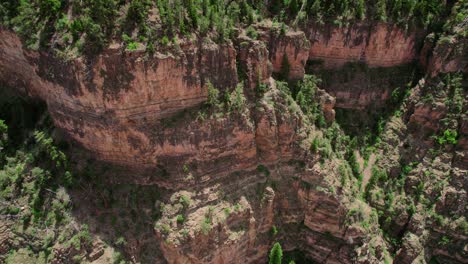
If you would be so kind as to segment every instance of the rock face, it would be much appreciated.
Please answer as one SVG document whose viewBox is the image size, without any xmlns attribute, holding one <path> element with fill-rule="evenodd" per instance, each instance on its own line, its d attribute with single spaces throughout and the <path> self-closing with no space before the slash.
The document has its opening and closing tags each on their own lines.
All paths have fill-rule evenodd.
<svg viewBox="0 0 468 264">
<path fill-rule="evenodd" d="M 304 117 L 290 97 L 276 86 L 271 73 L 282 73 L 286 61 L 288 65 L 287 79 L 300 80 L 307 71 L 329 73 L 318 93 L 321 109 L 327 122 L 332 123 L 335 118 L 334 108 L 363 109 L 388 102 L 394 89 L 407 81 L 409 73 L 394 78 L 417 58 L 420 32 L 406 33 L 395 26 L 379 24 L 373 27 L 363 24 L 341 29 L 333 26 L 321 27 L 312 24 L 303 32 L 287 32 L 283 36 L 264 31 L 258 40 L 240 37 L 234 44 L 218 44 L 202 42 L 181 43 L 180 50 L 149 56 L 141 52 L 125 52 L 118 48 L 109 48 L 94 58 L 81 58 L 63 62 L 49 54 L 24 50 L 18 38 L 12 32 L 0 30 L 0 79 L 2 83 L 46 102 L 55 125 L 66 133 L 68 137 L 93 153 L 98 159 L 129 168 L 137 173 L 130 179 L 116 179 L 119 183 L 127 180 L 137 184 L 162 186 L 170 193 L 161 205 L 163 209 L 154 229 L 164 260 L 170 263 L 259 263 L 265 260 L 272 241 L 281 239 L 288 250 L 300 249 L 312 260 L 322 263 L 353 263 L 359 254 L 353 249 L 378 231 L 372 229 L 379 219 L 362 226 L 350 224 L 350 209 L 359 204 L 368 215 L 371 210 L 338 184 L 347 174 L 325 152 L 332 142 L 326 142 L 316 151 L 311 150 L 312 141 L 323 137 L 322 133 L 304 125 Z M 409 120 L 409 125 L 432 130 L 444 112 L 417 105 Z M 208 95 L 208 82 L 218 89 L 224 98 L 228 97 L 232 105 L 203 107 Z M 408 245 L 398 253 L 398 258 L 406 262 L 415 259 L 421 244 L 409 240 Z M 239 90 L 239 75 L 245 83 Z M 285 227 L 278 234 L 275 226 Z M 266 89 L 259 93 L 259 84 Z M 148 170 L 141 174 L 136 168 Z M 466 145 L 466 140 L 462 139 L 459 144 Z M 240 105 L 233 108 L 235 99 Z M 466 135 L 466 121 L 462 128 Z M 134 245 L 138 253 L 139 242 Z"/>
<path fill-rule="evenodd" d="M 1 49 L 3 57 L 1 64 L 1 78 L 12 85 L 18 86 L 17 81 L 28 82 L 21 86 L 29 94 L 45 100 L 56 125 L 66 131 L 70 136 L 105 160 L 127 163 L 155 164 L 158 152 L 183 154 L 181 150 L 170 150 L 162 144 L 150 145 L 150 135 L 136 129 L 138 123 L 151 122 L 170 116 L 184 109 L 199 105 L 206 100 L 207 93 L 206 84 L 209 81 L 222 90 L 234 87 L 237 83 L 237 75 L 235 62 L 236 52 L 232 46 L 205 45 L 200 48 L 190 45 L 178 57 L 158 55 L 150 59 L 145 59 L 143 54 L 137 52 L 128 54 L 112 50 L 105 51 L 91 62 L 76 60 L 64 65 L 45 54 L 23 52 L 19 41 L 13 34 L 2 31 Z M 19 76 L 15 80 L 10 76 Z"/>
<path fill-rule="evenodd" d="M 419 58 L 418 45 L 424 35 L 418 30 L 412 30 L 408 34 L 398 27 L 380 23 L 376 25 L 362 23 L 346 27 L 325 26 L 310 24 L 304 31 L 310 43 L 307 67 L 306 71 L 321 75 L 323 79 L 322 88 L 336 98 L 336 108 L 355 109 L 360 110 L 371 107 L 384 107 L 394 89 L 406 85 L 413 76 L 412 63 Z"/>
<path fill-rule="evenodd" d="M 325 118 L 328 123 L 332 123 L 335 119 L 335 111 L 334 109 L 336 105 L 336 98 L 327 93 L 323 90 L 319 89 L 317 94 L 320 98 L 320 105 L 322 106 L 322 110 Z"/>
<path fill-rule="evenodd" d="M 349 62 L 362 62 L 366 64 L 370 67 L 390 67 L 409 63 L 416 59 L 418 55 L 417 47 L 421 37 L 421 33 L 417 31 L 411 31 L 411 33 L 406 33 L 400 28 L 394 25 L 380 23 L 376 25 L 364 24 L 358 24 L 348 27 L 326 26 L 322 26 L 314 24 L 309 25 L 304 31 L 311 44 L 309 52 L 309 60 L 320 61 L 325 68 L 338 68 Z"/>
<path fill-rule="evenodd" d="M 253 41 L 248 38 L 239 39 L 239 43 L 237 49 L 239 50 L 238 59 L 241 69 L 241 74 L 248 75 L 244 77 L 246 77 L 247 85 L 251 90 L 251 94 L 253 94 L 253 91 L 259 83 L 269 83 L 269 79 L 272 73 L 271 65 L 268 59 L 269 53 L 267 48 L 263 42 L 257 41 Z"/>
<path fill-rule="evenodd" d="M 288 109 L 287 104 L 278 94 L 275 83 L 272 81 L 271 85 L 274 91 L 269 94 L 274 99 L 274 105 L 265 100 L 261 100 L 257 109 L 255 137 L 256 139 L 257 152 L 259 157 L 259 161 L 263 163 L 269 163 L 278 161 L 282 158 L 291 158 L 293 151 L 292 147 L 298 138 L 296 131 L 300 126 L 300 119 L 296 116 L 290 113 Z"/>
<path fill-rule="evenodd" d="M 284 35 L 279 35 L 279 36 L 272 32 L 269 34 L 267 42 L 269 43 L 270 59 L 273 66 L 273 72 L 285 75 L 291 80 L 297 80 L 302 79 L 305 73 L 304 69 L 309 56 L 310 44 L 305 35 L 302 31 L 297 31 L 293 32 L 288 32 Z M 288 67 L 284 67 L 286 60 Z"/>
<path fill-rule="evenodd" d="M 418 131 L 424 134 L 428 134 L 436 132 L 439 130 L 439 122 L 446 114 L 447 110 L 445 106 L 446 105 L 438 104 L 434 106 L 423 104 L 419 104 L 415 106 L 414 112 L 411 116 L 409 122 L 409 127 L 415 131 Z"/>
<path fill-rule="evenodd" d="M 424 41 L 424 45 L 419 59 L 421 63 L 426 69 L 429 74 L 433 77 L 440 73 L 456 72 L 459 71 L 468 72 L 468 56 L 467 54 L 468 40 L 465 38 L 454 36 L 443 36 L 436 42 L 434 34 L 429 34 Z"/>
<path fill-rule="evenodd" d="M 100 159 L 130 168 L 148 168 L 153 172 L 140 177 L 116 180 L 122 182 L 131 181 L 138 184 L 157 184 L 172 190 L 187 190 L 194 202 L 184 210 L 177 204 L 179 197 L 174 202 L 159 221 L 161 228 L 156 231 L 165 260 L 171 263 L 236 263 L 240 260 L 252 263 L 264 260 L 270 247 L 272 228 L 279 210 L 285 211 L 284 217 L 294 225 L 302 219 L 307 219 L 307 228 L 313 230 L 304 241 L 314 251 L 317 258 L 329 249 L 315 246 L 315 241 L 332 241 L 334 235 L 343 236 L 339 220 L 347 207 L 339 199 L 330 198 L 330 205 L 311 212 L 309 199 L 323 200 L 315 190 L 308 190 L 305 198 L 295 167 L 284 163 L 294 157 L 303 157 L 307 153 L 297 145 L 301 140 L 301 117 L 294 113 L 270 76 L 285 56 L 291 61 L 291 78 L 302 78 L 307 52 L 307 43 L 303 33 L 287 34 L 276 49 L 279 54 L 272 54 L 262 42 L 247 40 L 240 42 L 236 50 L 233 45 L 197 45 L 190 43 L 181 46 L 181 52 L 175 55 L 156 55 L 150 59 L 140 52 L 124 53 L 109 48 L 96 58 L 88 60 L 80 59 L 62 63 L 46 54 L 23 50 L 20 42 L 13 33 L 1 31 L 0 51 L 3 58 L 0 63 L 0 78 L 5 84 L 21 88 L 22 92 L 45 101 L 56 126 Z M 210 82 L 223 93 L 235 95 L 234 87 L 238 84 L 236 60 L 243 63 L 242 69 L 247 77 L 244 90 L 246 97 L 256 96 L 254 91 L 259 82 L 269 87 L 255 108 L 247 104 L 235 112 L 201 118 L 204 110 L 199 107 L 207 98 L 207 83 Z M 322 106 L 328 120 L 332 121 L 334 99 L 321 90 Z M 267 186 L 270 176 L 281 182 L 296 175 L 293 189 L 285 186 L 276 191 Z M 274 172 L 256 170 L 257 164 L 283 164 Z M 226 193 L 240 204 L 224 204 L 221 197 L 212 196 L 218 193 Z M 332 222 L 317 226 L 310 223 L 322 214 Z M 209 216 L 209 231 L 195 232 L 202 221 Z M 187 220 L 182 226 L 172 219 L 182 212 Z M 321 182 L 321 174 L 309 174 L 316 182 Z M 192 233 L 180 237 L 183 226 Z M 337 207 L 343 207 L 338 218 L 334 217 Z M 269 67 L 269 58 L 273 58 L 275 67 Z M 333 237 L 324 237 L 323 232 L 330 232 Z M 256 190 L 262 190 L 263 198 L 259 197 Z M 295 248 L 296 242 L 284 245 Z M 231 214 L 224 216 L 228 206 Z M 298 38 L 304 41 L 295 46 Z"/>
</svg>

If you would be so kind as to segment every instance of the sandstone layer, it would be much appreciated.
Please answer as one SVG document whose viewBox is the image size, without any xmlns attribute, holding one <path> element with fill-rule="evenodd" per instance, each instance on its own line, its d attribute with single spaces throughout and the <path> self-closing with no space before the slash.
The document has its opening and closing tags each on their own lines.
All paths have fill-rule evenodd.
<svg viewBox="0 0 468 264">
<path fill-rule="evenodd" d="M 156 185 L 167 190 L 160 202 L 161 216 L 155 223 L 154 234 L 159 244 L 163 261 L 171 263 L 259 263 L 265 260 L 272 241 L 278 239 L 285 241 L 284 248 L 290 250 L 301 249 L 309 258 L 321 263 L 352 263 L 369 250 L 355 248 L 369 242 L 371 235 L 382 238 L 375 228 L 378 224 L 372 208 L 353 196 L 357 180 L 343 175 L 338 159 L 326 151 L 331 142 L 314 151 L 311 145 L 314 140 L 324 138 L 323 132 L 313 126 L 307 127 L 303 116 L 290 96 L 276 86 L 272 73 L 282 74 L 286 60 L 290 71 L 284 76 L 291 80 L 301 80 L 310 65 L 313 71 L 332 71 L 331 78 L 325 79 L 317 99 L 328 123 L 332 123 L 335 117 L 334 108 L 362 109 L 387 102 L 396 87 L 411 77 L 403 76 L 394 83 L 389 76 L 402 71 L 417 58 L 420 32 L 405 33 L 396 26 L 378 24 L 374 26 L 358 25 L 342 28 L 311 25 L 305 30 L 277 35 L 268 31 L 261 32 L 259 40 L 241 37 L 233 43 L 222 44 L 200 41 L 183 43 L 177 51 L 149 56 L 142 51 L 128 52 L 118 47 L 108 48 L 95 58 L 80 58 L 65 62 L 49 54 L 26 50 L 14 34 L 4 30 L 0 31 L 0 80 L 6 85 L 17 88 L 22 93 L 45 101 L 55 125 L 71 139 L 92 152 L 96 158 L 126 168 L 133 184 Z M 239 75 L 244 79 L 242 105 L 235 112 L 203 107 L 207 99 L 209 82 L 224 96 L 242 97 L 235 87 L 241 81 Z M 407 117 L 409 124 L 431 132 L 437 131 L 438 121 L 445 115 L 442 110 L 416 104 Z M 413 241 L 410 234 L 397 258 L 404 262 L 416 259 L 423 241 Z M 408 215 L 401 212 L 393 230 L 405 231 Z M 384 261 L 385 243 L 379 240 L 375 258 L 371 262 Z M 145 241 L 136 241 L 128 251 L 129 256 L 142 250 Z M 363 211 L 362 215 L 354 215 L 356 208 Z M 466 147 L 466 139 L 461 139 L 459 145 Z M 266 91 L 258 92 L 259 85 L 265 86 Z M 274 232 L 276 226 L 283 228 L 278 234 Z M 114 179 L 118 184 L 129 179 Z M 467 125 L 465 121 L 462 125 L 465 134 Z"/>
</svg>

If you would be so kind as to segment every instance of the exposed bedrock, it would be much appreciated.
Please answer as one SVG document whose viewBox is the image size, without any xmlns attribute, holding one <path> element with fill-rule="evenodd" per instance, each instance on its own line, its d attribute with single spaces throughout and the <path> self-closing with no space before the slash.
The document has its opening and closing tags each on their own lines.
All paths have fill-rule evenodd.
<svg viewBox="0 0 468 264">
<path fill-rule="evenodd" d="M 47 104 L 56 125 L 66 131 L 73 139 L 94 152 L 102 159 L 119 163 L 154 165 L 161 159 L 171 156 L 186 156 L 196 160 L 215 156 L 206 156 L 200 147 L 202 143 L 193 138 L 213 140 L 202 135 L 212 130 L 204 124 L 199 129 L 179 130 L 175 133 L 170 129 L 161 129 L 159 121 L 187 109 L 198 106 L 206 100 L 208 80 L 221 91 L 232 90 L 238 81 L 237 60 L 246 76 L 247 95 L 258 83 L 269 83 L 271 72 L 280 72 L 283 59 L 287 58 L 289 65 L 289 78 L 294 79 L 303 78 L 305 62 L 318 59 L 323 60 L 323 68 L 340 68 L 347 62 L 366 62 L 368 67 L 395 66 L 412 61 L 416 55 L 417 33 L 406 36 L 396 27 L 380 24 L 374 27 L 362 25 L 341 29 L 330 27 L 323 31 L 312 25 L 303 32 L 288 32 L 283 36 L 267 32 L 261 34 L 263 41 L 240 40 L 238 45 L 206 43 L 182 43 L 180 51 L 170 55 L 157 54 L 151 59 L 141 52 L 124 52 L 116 48 L 109 48 L 93 59 L 78 58 L 64 63 L 48 54 L 23 50 L 20 41 L 12 32 L 1 31 L 0 50 L 3 58 L 0 67 L 2 81 L 10 86 L 18 87 L 26 93 L 43 99 Z M 368 69 L 347 77 L 324 79 L 324 89 L 337 98 L 336 107 L 361 108 L 388 99 L 390 93 L 387 86 L 374 92 L 372 85 L 389 82 L 390 74 L 379 80 L 380 70 Z M 268 130 L 267 120 L 258 116 L 252 126 L 221 125 L 224 137 L 229 139 L 224 146 L 237 147 L 233 151 L 248 160 L 260 153 L 263 159 L 272 159 L 279 154 L 265 154 L 266 144 L 276 145 L 276 134 L 291 134 L 284 126 Z M 220 149 L 220 145 L 203 142 L 203 146 L 211 146 Z M 155 131 L 161 136 L 158 141 L 153 135 Z M 326 118 L 333 119 L 333 113 Z"/>
<path fill-rule="evenodd" d="M 310 43 L 309 57 L 305 71 L 320 75 L 323 80 L 322 88 L 336 98 L 336 107 L 339 108 L 360 110 L 372 108 L 382 108 L 390 98 L 393 90 L 397 88 L 402 88 L 414 77 L 414 63 L 419 57 L 419 51 L 424 33 L 418 29 L 406 32 L 395 26 L 381 23 L 374 25 L 362 23 L 345 27 L 311 25 L 303 29 Z"/>
<path fill-rule="evenodd" d="M 381 23 L 375 24 L 359 23 L 346 27 L 342 27 L 327 25 L 321 25 L 311 24 L 304 28 L 305 33 L 310 42 L 309 59 L 317 62 L 321 62 L 324 68 L 335 69 L 340 67 L 349 62 L 362 62 L 366 64 L 370 67 L 390 67 L 410 63 L 416 59 L 418 55 L 418 49 L 423 36 L 422 32 L 418 30 L 413 30 L 408 33 L 395 25 Z"/>
<path fill-rule="evenodd" d="M 269 58 L 272 64 L 273 72 L 279 74 L 281 74 L 291 80 L 297 80 L 302 79 L 305 73 L 305 66 L 309 56 L 310 43 L 303 31 L 288 31 L 283 35 L 278 32 L 274 32 L 267 28 L 261 28 L 265 31 L 260 38 L 268 44 Z M 287 69 L 285 69 L 285 63 L 287 60 Z"/>
<path fill-rule="evenodd" d="M 245 170 L 227 175 L 219 183 L 202 189 L 182 191 L 173 194 L 164 205 L 163 216 L 157 222 L 155 226 L 156 235 L 161 239 L 161 248 L 165 257 L 169 263 L 255 263 L 263 262 L 270 248 L 270 242 L 276 236 L 283 241 L 282 245 L 286 249 L 303 249 L 310 258 L 321 263 L 351 263 L 355 254 L 352 248 L 366 236 L 366 231 L 353 227 L 346 227 L 345 223 L 348 207 L 341 197 L 320 191 L 315 188 L 323 184 L 324 173 L 317 169 L 305 169 L 292 163 L 280 162 L 267 174 L 258 170 Z M 184 215 L 184 222 L 178 222 L 176 215 Z M 275 189 L 268 186 L 271 181 L 277 182 Z M 181 202 L 181 197 L 190 201 L 184 206 Z M 277 234 L 272 230 L 279 229 Z"/>
<path fill-rule="evenodd" d="M 390 98 L 392 90 L 406 83 L 412 76 L 406 69 L 418 56 L 420 33 L 406 33 L 394 26 L 379 24 L 372 26 L 362 24 L 343 28 L 328 26 L 324 29 L 312 24 L 300 31 L 277 35 L 267 31 L 261 32 L 258 40 L 238 38 L 235 44 L 217 44 L 204 41 L 183 43 L 180 50 L 169 55 L 157 53 L 151 58 L 141 51 L 125 52 L 118 48 L 108 48 L 95 58 L 79 58 L 65 62 L 49 54 L 25 50 L 17 37 L 11 32 L 0 30 L 0 83 L 16 88 L 22 93 L 45 101 L 55 125 L 99 159 L 127 168 L 134 184 L 145 185 L 155 184 L 167 190 L 161 217 L 157 221 L 154 232 L 165 260 L 171 263 L 259 263 L 265 260 L 274 235 L 278 235 L 286 250 L 301 249 L 313 260 L 323 263 L 352 263 L 356 258 L 355 247 L 368 237 L 371 231 L 346 222 L 350 208 L 359 206 L 370 212 L 369 206 L 356 199 L 351 202 L 345 188 L 339 187 L 339 165 L 328 159 L 321 160 L 320 154 L 311 152 L 301 115 L 293 111 L 277 88 L 271 74 L 283 72 L 283 61 L 288 61 L 288 79 L 300 80 L 306 71 L 322 74 L 324 91 L 319 90 L 321 107 L 328 123 L 335 119 L 334 107 L 358 110 L 381 105 Z M 238 111 L 203 114 L 201 106 L 207 99 L 209 81 L 224 95 L 232 92 L 240 79 L 244 80 L 245 106 Z M 432 131 L 444 112 L 417 105 L 409 123 Z M 259 83 L 269 86 L 266 93 L 252 103 Z M 409 249 L 400 254 L 402 259 L 413 258 Z M 285 228 L 277 234 L 271 234 L 274 226 Z M 144 242 L 137 242 L 135 248 L 144 247 Z M 465 121 L 461 127 L 466 135 L 467 126 Z M 140 175 L 135 168 L 146 171 Z M 321 132 L 313 131 L 318 139 Z M 115 182 L 130 181 L 116 178 Z M 466 139 L 459 142 L 466 147 Z M 185 218 L 177 221 L 179 214 Z"/>
<path fill-rule="evenodd" d="M 468 72 L 468 40 L 462 37 L 446 36 L 442 36 L 437 40 L 433 32 L 425 38 L 423 47 L 422 48 L 419 60 L 421 65 L 425 67 L 429 75 L 433 77 L 440 73 L 456 72 L 459 71 Z"/>
</svg>

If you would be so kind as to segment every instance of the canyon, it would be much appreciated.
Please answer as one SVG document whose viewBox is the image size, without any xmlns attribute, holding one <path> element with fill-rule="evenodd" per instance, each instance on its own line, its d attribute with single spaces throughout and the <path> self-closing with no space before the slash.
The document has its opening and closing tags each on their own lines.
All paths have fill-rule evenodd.
<svg viewBox="0 0 468 264">
<path fill-rule="evenodd" d="M 446 230 L 435 228 L 426 231 L 430 222 L 417 212 L 411 218 L 400 203 L 399 215 L 390 219 L 391 230 L 402 237 L 401 247 L 389 245 L 379 227 L 377 210 L 385 207 L 377 197 L 368 203 L 357 195 L 370 185 L 358 186 L 338 154 L 327 153 L 325 145 L 314 151 L 314 140 L 324 140 L 328 132 L 310 123 L 293 99 L 276 80 L 283 72 L 285 59 L 289 68 L 286 74 L 289 83 L 300 82 L 306 74 L 318 74 L 322 79 L 314 99 L 328 124 L 334 124 L 337 110 L 361 113 L 388 110 L 395 90 L 404 88 L 414 80 L 418 81 L 409 98 L 400 108 L 401 114 L 390 119 L 381 138 L 382 143 L 374 152 L 381 157 L 374 163 L 396 177 L 401 171 L 401 159 L 410 164 L 415 155 L 422 161 L 414 168 L 422 176 L 422 165 L 434 168 L 434 175 L 443 174 L 443 167 L 452 173 L 446 178 L 447 186 L 435 203 L 437 212 L 444 214 L 450 209 L 461 216 L 466 215 L 467 124 L 466 113 L 458 121 L 459 132 L 457 145 L 446 147 L 442 156 L 430 161 L 427 155 L 434 146 L 430 136 L 442 133 L 440 121 L 450 114 L 443 102 L 422 103 L 424 80 L 444 73 L 467 72 L 466 44 L 462 56 L 441 56 L 448 47 L 426 42 L 427 31 L 417 28 L 406 30 L 389 23 L 362 22 L 345 27 L 319 25 L 312 22 L 295 30 L 291 28 L 283 34 L 270 29 L 271 25 L 258 25 L 258 39 L 253 39 L 241 33 L 234 41 L 220 44 L 202 39 L 181 40 L 179 48 L 149 56 L 144 50 L 129 51 L 117 44 L 108 46 L 99 55 L 65 60 L 49 52 L 26 49 L 16 33 L 4 28 L 0 29 L 0 83 L 21 96 L 44 102 L 54 125 L 67 141 L 100 164 L 99 177 L 108 185 L 126 184 L 161 190 L 161 199 L 147 207 L 161 208 L 160 217 L 154 222 L 154 229 L 141 234 L 128 232 L 124 252 L 135 262 L 145 263 L 145 248 L 152 242 L 160 253 L 152 255 L 151 263 L 262 263 L 266 261 L 273 240 L 281 240 L 284 252 L 301 251 L 311 263 L 381 263 L 390 259 L 390 251 L 394 251 L 393 263 L 409 263 L 436 257 L 444 263 L 463 263 L 468 261 L 467 234 L 456 227 Z M 211 85 L 232 100 L 238 98 L 245 103 L 234 110 L 205 108 Z M 89 225 L 92 232 L 99 233 L 96 222 L 99 214 L 78 206 L 78 218 Z M 413 170 L 403 187 L 409 195 L 416 189 L 420 181 Z M 434 241 L 443 236 L 451 237 L 451 250 Z M 364 164 L 361 169 L 369 172 L 374 164 Z M 105 256 L 102 252 L 92 258 L 98 261 Z M 79 192 L 76 197 L 86 200 Z M 258 93 L 260 86 L 267 90 Z"/>
<path fill-rule="evenodd" d="M 1 43 L 2 51 L 2 80 L 11 86 L 18 86 L 27 94 L 45 101 L 57 127 L 61 128 L 75 140 L 107 161 L 138 163 L 142 165 L 156 165 L 158 156 L 192 156 L 190 149 L 201 149 L 188 142 L 177 142 L 178 147 L 170 142 L 178 140 L 167 137 L 156 138 L 135 127 L 144 126 L 153 127 L 157 121 L 203 103 L 207 97 L 206 83 L 210 82 L 221 91 L 232 89 L 237 83 L 236 59 L 238 51 L 231 45 L 182 43 L 180 54 L 158 55 L 148 60 L 141 51 L 120 53 L 119 47 L 109 49 L 90 61 L 79 59 L 64 63 L 48 55 L 23 50 L 19 39 L 12 33 L 3 30 Z M 323 60 L 325 69 L 338 69 L 346 63 L 364 62 L 369 67 L 395 67 L 409 63 L 417 59 L 416 45 L 418 41 L 415 35 L 407 37 L 397 28 L 378 24 L 373 30 L 369 31 L 369 26 L 358 26 L 347 29 L 329 29 L 328 33 L 311 29 L 308 39 L 302 31 L 291 32 L 279 37 L 265 36 L 264 47 L 254 41 L 245 52 L 241 48 L 239 61 L 246 64 L 247 74 L 251 76 L 246 85 L 254 89 L 257 76 L 261 76 L 263 82 L 268 83 L 272 73 L 280 73 L 283 56 L 287 58 L 290 66 L 289 79 L 300 79 L 304 76 L 306 63 L 310 60 Z M 361 84 L 362 90 L 355 90 L 350 79 L 351 85 L 332 83 L 323 87 L 330 94 L 337 99 L 337 108 L 362 108 L 385 101 L 395 87 L 390 86 L 372 90 Z M 232 144 L 242 143 L 232 128 L 225 132 L 233 137 Z M 254 138 L 251 134 L 245 143 L 255 145 Z M 271 61 L 272 69 L 268 69 L 267 57 Z M 191 137 L 180 135 L 186 140 Z M 362 83 L 362 79 L 354 82 Z M 163 142 L 158 144 L 150 142 Z"/>
</svg>

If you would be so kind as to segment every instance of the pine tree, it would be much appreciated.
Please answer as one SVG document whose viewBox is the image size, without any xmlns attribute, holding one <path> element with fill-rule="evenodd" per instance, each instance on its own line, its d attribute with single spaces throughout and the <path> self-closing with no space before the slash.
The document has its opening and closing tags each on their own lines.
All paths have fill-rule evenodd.
<svg viewBox="0 0 468 264">
<path fill-rule="evenodd" d="M 298 13 L 300 7 L 297 0 L 291 0 L 289 4 L 289 6 L 290 14 L 294 16 L 295 15 Z"/>
<path fill-rule="evenodd" d="M 358 19 L 363 20 L 365 17 L 365 13 L 366 9 L 364 0 L 357 0 L 356 5 L 356 15 Z"/>
<path fill-rule="evenodd" d="M 386 3 L 385 0 L 378 0 L 376 4 L 376 10 L 375 19 L 385 22 L 387 21 L 386 7 Z"/>
<path fill-rule="evenodd" d="M 207 97 L 207 102 L 206 100 L 207 105 L 214 107 L 218 105 L 219 103 L 218 96 L 219 98 L 219 90 L 214 87 L 211 82 L 208 82 L 207 85 L 208 94 Z"/>
<path fill-rule="evenodd" d="M 192 1 L 193 0 L 188 0 L 186 4 L 188 11 L 190 19 L 192 23 L 193 28 L 196 29 L 198 28 L 198 18 L 197 11 Z"/>
<path fill-rule="evenodd" d="M 269 259 L 269 264 L 281 264 L 283 255 L 281 246 L 277 241 L 273 246 L 270 252 Z"/>
<path fill-rule="evenodd" d="M 286 80 L 289 78 L 290 68 L 290 67 L 287 54 L 285 53 L 283 56 L 283 58 L 281 66 L 281 70 L 280 75 L 281 79 Z"/>
<path fill-rule="evenodd" d="M 274 15 L 278 14 L 280 12 L 282 5 L 282 0 L 272 0 L 270 4 L 270 8 L 269 8 L 271 13 Z"/>
</svg>

